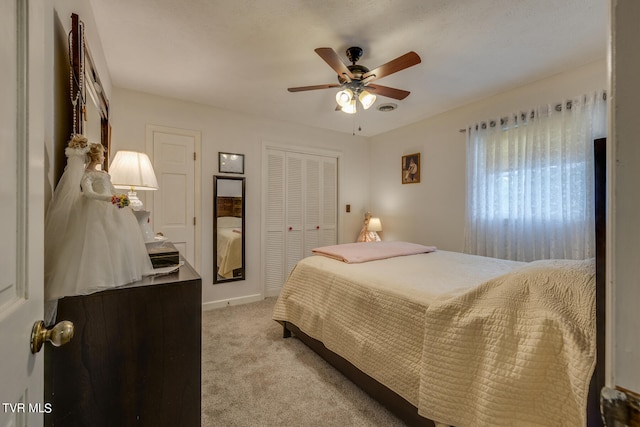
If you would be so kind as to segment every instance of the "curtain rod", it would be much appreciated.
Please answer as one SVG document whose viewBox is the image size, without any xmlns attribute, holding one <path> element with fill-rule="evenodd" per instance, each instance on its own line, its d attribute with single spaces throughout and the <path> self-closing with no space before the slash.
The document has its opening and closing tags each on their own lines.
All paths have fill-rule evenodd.
<svg viewBox="0 0 640 427">
<path fill-rule="evenodd" d="M 557 111 L 561 111 L 563 106 L 564 102 L 558 102 L 554 104 L 548 104 L 555 106 L 553 108 Z M 606 101 L 607 99 L 607 90 L 601 91 L 602 99 Z M 570 101 L 566 101 L 566 109 L 570 110 L 572 107 L 572 100 L 568 100 Z M 468 128 L 461 128 L 457 131 L 460 133 L 466 133 Z M 509 118 L 507 116 L 500 118 L 501 124 L 504 124 L 504 120 Z M 536 114 L 532 108 L 531 112 L 532 118 Z M 583 97 L 585 100 L 587 95 L 583 95 Z M 525 114 L 521 112 L 520 115 Z M 572 98 L 577 99 L 578 97 Z"/>
</svg>

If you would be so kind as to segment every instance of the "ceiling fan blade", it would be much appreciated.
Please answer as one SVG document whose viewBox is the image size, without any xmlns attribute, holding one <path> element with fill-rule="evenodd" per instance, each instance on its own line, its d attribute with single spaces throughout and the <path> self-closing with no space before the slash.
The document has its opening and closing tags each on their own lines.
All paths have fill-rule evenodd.
<svg viewBox="0 0 640 427">
<path fill-rule="evenodd" d="M 323 84 L 321 85 L 308 86 L 300 87 L 288 88 L 287 90 L 290 92 L 296 92 L 313 90 L 324 89 L 339 87 L 341 86 L 338 84 Z"/>
<path fill-rule="evenodd" d="M 332 48 L 316 48 L 315 51 L 339 76 L 347 75 L 351 81 L 354 77 L 350 70 L 347 67 L 338 55 Z"/>
<path fill-rule="evenodd" d="M 363 79 L 369 78 L 369 81 L 381 78 L 410 67 L 421 62 L 421 59 L 416 52 L 411 51 L 389 62 L 378 67 L 363 75 Z"/>
<path fill-rule="evenodd" d="M 375 95 L 379 95 L 399 100 L 402 100 L 407 97 L 410 93 L 409 91 L 393 88 L 376 84 L 374 85 L 369 85 L 364 88 L 369 91 L 375 94 Z"/>
</svg>

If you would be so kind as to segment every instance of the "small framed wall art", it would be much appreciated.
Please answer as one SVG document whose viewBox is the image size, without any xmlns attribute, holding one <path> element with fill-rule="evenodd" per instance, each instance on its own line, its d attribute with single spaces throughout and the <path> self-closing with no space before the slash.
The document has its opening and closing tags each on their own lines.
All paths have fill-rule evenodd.
<svg viewBox="0 0 640 427">
<path fill-rule="evenodd" d="M 225 173 L 244 174 L 244 155 L 242 154 L 231 153 L 219 152 L 219 173 Z"/>
<path fill-rule="evenodd" d="M 402 156 L 402 184 L 416 183 L 420 183 L 420 153 L 413 154 Z"/>
</svg>

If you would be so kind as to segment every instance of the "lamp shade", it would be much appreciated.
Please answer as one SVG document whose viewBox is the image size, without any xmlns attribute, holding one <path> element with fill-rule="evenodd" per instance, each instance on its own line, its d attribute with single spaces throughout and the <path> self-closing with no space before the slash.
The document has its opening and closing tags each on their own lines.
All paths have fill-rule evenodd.
<svg viewBox="0 0 640 427">
<path fill-rule="evenodd" d="M 342 107 L 342 111 L 349 114 L 355 114 L 357 111 L 356 103 L 356 99 L 354 98 L 352 98 L 350 102 L 346 105 Z"/>
<path fill-rule="evenodd" d="M 146 154 L 132 151 L 118 151 L 115 156 L 110 166 L 109 173 L 111 176 L 111 180 L 114 187 L 124 189 L 134 188 L 137 190 L 158 190 L 158 184 L 150 159 Z"/>
<path fill-rule="evenodd" d="M 365 110 L 371 107 L 374 103 L 376 99 L 376 96 L 365 90 L 364 90 L 359 94 L 359 99 L 362 105 Z"/>
<path fill-rule="evenodd" d="M 336 101 L 341 107 L 345 107 L 346 106 L 352 101 L 353 97 L 353 92 L 349 89 L 345 89 L 340 91 L 336 94 Z"/>
<path fill-rule="evenodd" d="M 373 231 L 377 232 L 382 231 L 382 228 L 380 218 L 375 217 L 371 217 L 369 221 L 367 228 L 368 231 Z"/>
</svg>

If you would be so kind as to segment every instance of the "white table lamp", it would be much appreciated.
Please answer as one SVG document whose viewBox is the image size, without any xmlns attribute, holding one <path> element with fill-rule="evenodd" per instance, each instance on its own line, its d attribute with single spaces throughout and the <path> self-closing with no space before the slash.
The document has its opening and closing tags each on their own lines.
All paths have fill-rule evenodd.
<svg viewBox="0 0 640 427">
<path fill-rule="evenodd" d="M 380 218 L 376 217 L 372 217 L 369 221 L 368 227 L 368 231 L 373 232 L 377 232 L 382 231 L 382 227 Z"/>
<path fill-rule="evenodd" d="M 364 225 L 356 241 L 359 242 L 372 242 L 381 241 L 381 240 L 377 232 L 382 231 L 382 227 L 380 218 L 376 217 L 372 217 L 370 213 L 366 211 L 365 216 Z"/>
<path fill-rule="evenodd" d="M 154 234 L 150 224 L 150 212 L 144 209 L 143 203 L 137 196 L 136 190 L 158 190 L 158 184 L 150 159 L 146 154 L 132 151 L 118 151 L 115 156 L 110 166 L 109 172 L 111 176 L 112 183 L 115 188 L 124 189 L 129 189 L 128 195 L 130 204 L 139 223 L 145 242 L 150 242 L 154 241 Z"/>
</svg>

